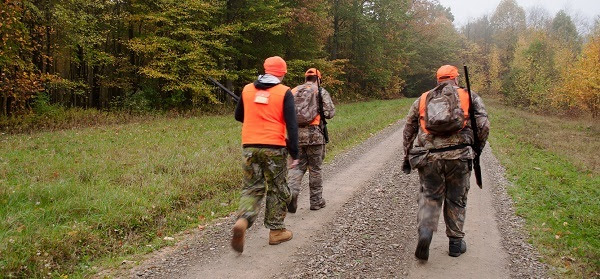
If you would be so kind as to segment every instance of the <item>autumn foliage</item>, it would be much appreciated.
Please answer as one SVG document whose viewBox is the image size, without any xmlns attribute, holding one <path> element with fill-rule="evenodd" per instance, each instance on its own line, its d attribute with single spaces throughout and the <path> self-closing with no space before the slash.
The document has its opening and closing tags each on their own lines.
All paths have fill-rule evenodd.
<svg viewBox="0 0 600 279">
<path fill-rule="evenodd" d="M 513 0 L 503 0 L 491 16 L 484 16 L 464 26 L 461 31 L 467 39 L 466 51 L 462 53 L 465 61 L 472 65 L 475 88 L 486 93 L 503 96 L 508 103 L 514 106 L 524 107 L 539 111 L 563 114 L 599 116 L 598 104 L 600 95 L 598 89 L 598 67 L 600 51 L 599 46 L 599 23 L 596 22 L 595 30 L 585 35 L 580 34 L 574 22 L 566 12 L 560 11 L 552 18 L 544 9 L 532 9 L 527 12 Z"/>
<path fill-rule="evenodd" d="M 0 11 L 0 17 L 2 20 L 0 23 L 0 82 L 1 106 L 0 111 L 1 115 L 5 116 L 12 112 L 23 111 L 26 107 L 27 101 L 38 92 L 42 91 L 42 77 L 32 64 L 30 60 L 34 52 L 38 51 L 40 46 L 32 43 L 27 36 L 29 35 L 27 27 L 19 18 L 27 18 L 29 15 L 25 13 L 20 1 L 10 0 L 5 0 Z"/>
<path fill-rule="evenodd" d="M 206 79 L 212 76 L 236 92 L 262 72 L 262 62 L 266 57 L 278 55 L 287 59 L 290 70 L 285 80 L 292 85 L 302 82 L 305 69 L 315 66 L 324 70 L 326 82 L 335 99 L 341 101 L 396 97 L 415 95 L 432 86 L 434 69 L 441 64 L 455 62 L 460 46 L 458 33 L 452 24 L 453 15 L 436 1 L 382 0 L 374 1 L 326 0 L 281 0 L 277 1 L 219 0 L 95 1 L 83 0 L 2 0 L 0 30 L 1 114 L 5 117 L 42 113 L 50 108 L 93 108 L 101 110 L 143 111 L 148 110 L 181 110 L 213 106 L 232 102 Z"/>
<path fill-rule="evenodd" d="M 595 118 L 600 116 L 600 33 L 592 37 L 588 43 L 584 45 L 582 53 L 566 74 L 563 80 L 563 88 L 562 95 L 554 99 L 559 100 L 558 104 L 567 104 L 569 108 L 575 108 L 584 111 L 589 111 Z"/>
<path fill-rule="evenodd" d="M 581 35 L 570 16 L 562 11 L 552 17 L 542 9 L 526 11 L 513 0 L 503 0 L 493 13 L 469 22 L 457 31 L 451 11 L 434 0 L 389 0 L 367 1 L 341 0 L 280 0 L 276 1 L 220 0 L 95 1 L 83 0 L 2 0 L 0 11 L 0 114 L 3 118 L 42 112 L 52 108 L 91 108 L 114 111 L 181 110 L 212 107 L 232 102 L 210 83 L 206 77 L 214 77 L 236 92 L 262 72 L 262 62 L 267 56 L 279 55 L 287 59 L 290 70 L 285 81 L 292 85 L 301 82 L 306 68 L 315 66 L 324 70 L 325 79 L 335 100 L 345 101 L 418 95 L 433 86 L 435 69 L 444 64 L 468 64 L 471 68 L 473 88 L 482 94 L 497 94 L 518 106 L 572 113 L 598 115 L 597 95 L 594 91 L 595 67 L 590 66 L 597 44 L 598 31 Z"/>
</svg>

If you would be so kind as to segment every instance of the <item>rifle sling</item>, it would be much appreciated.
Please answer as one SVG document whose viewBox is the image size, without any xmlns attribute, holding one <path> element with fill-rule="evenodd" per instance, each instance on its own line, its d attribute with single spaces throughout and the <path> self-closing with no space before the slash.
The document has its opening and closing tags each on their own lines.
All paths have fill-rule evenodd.
<svg viewBox="0 0 600 279">
<path fill-rule="evenodd" d="M 319 125 L 322 135 L 323 133 L 325 143 L 329 143 L 329 138 L 327 128 L 327 122 L 325 118 L 323 100 L 322 93 L 322 89 L 319 81 L 318 86 L 318 103 L 319 113 L 321 117 L 321 122 L 322 126 L 320 125 Z"/>
</svg>

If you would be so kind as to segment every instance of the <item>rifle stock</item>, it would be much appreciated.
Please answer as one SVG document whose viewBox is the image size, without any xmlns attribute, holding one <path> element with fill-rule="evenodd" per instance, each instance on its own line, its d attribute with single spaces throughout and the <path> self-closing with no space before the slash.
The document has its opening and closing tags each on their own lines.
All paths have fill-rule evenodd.
<svg viewBox="0 0 600 279">
<path fill-rule="evenodd" d="M 463 65 L 465 74 L 465 78 L 468 92 L 469 96 L 469 115 L 474 139 L 472 148 L 476 152 L 475 157 L 473 161 L 473 169 L 475 173 L 476 182 L 480 189 L 482 187 L 482 178 L 480 162 L 480 156 L 481 152 L 480 147 L 481 146 L 478 135 L 478 129 L 475 114 L 473 103 L 472 93 L 471 93 L 468 69 L 466 65 Z"/>
</svg>

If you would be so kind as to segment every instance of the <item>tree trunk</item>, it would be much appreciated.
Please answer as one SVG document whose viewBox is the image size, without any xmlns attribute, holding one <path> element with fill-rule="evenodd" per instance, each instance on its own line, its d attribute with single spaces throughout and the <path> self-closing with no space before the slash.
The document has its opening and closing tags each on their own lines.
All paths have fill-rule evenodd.
<svg viewBox="0 0 600 279">
<path fill-rule="evenodd" d="M 3 90 L 2 97 L 2 105 L 1 112 L 4 117 L 5 117 L 9 114 L 7 113 L 8 111 L 7 107 L 8 105 L 8 92 L 5 90 Z M 3 77 L 3 83 L 6 81 Z M 0 72 L 0 76 L 2 74 L 1 70 Z"/>
<path fill-rule="evenodd" d="M 339 34 L 340 30 L 339 13 L 339 0 L 335 0 L 333 4 L 333 27 L 334 29 L 330 56 L 332 60 L 338 59 L 337 58 L 339 47 Z"/>
<path fill-rule="evenodd" d="M 124 92 L 123 97 L 125 97 L 129 94 L 136 93 L 139 89 L 139 84 L 140 82 L 138 73 L 137 75 L 134 70 L 134 72 L 130 72 L 131 78 L 131 92 Z M 137 65 L 136 60 L 137 60 L 135 51 L 131 49 L 130 48 L 129 55 L 129 61 L 133 69 L 137 69 L 136 68 Z M 128 33 L 128 41 L 130 41 L 134 39 L 135 35 L 134 23 L 131 21 L 129 22 Z"/>
<path fill-rule="evenodd" d="M 8 98 L 8 94 L 7 92 L 3 92 L 2 110 L 2 114 L 5 118 L 7 116 L 7 112 Z"/>
<path fill-rule="evenodd" d="M 8 94 L 9 93 L 5 90 L 2 90 L 2 107 L 0 112 L 2 113 L 2 116 L 6 117 L 7 115 Z M 2 68 L 0 66 L 0 78 L 2 82 L 2 84 L 6 84 L 6 79 L 4 76 L 4 72 Z"/>
<path fill-rule="evenodd" d="M 91 87 L 91 93 L 93 97 L 94 98 L 98 109 L 103 108 L 107 102 L 101 98 L 101 95 L 98 77 L 98 66 L 94 66 L 92 67 L 91 68 L 91 83 L 90 81 Z"/>
<path fill-rule="evenodd" d="M 46 73 L 52 73 L 51 68 L 51 27 L 48 25 L 46 28 L 46 51 L 45 68 L 43 72 Z"/>
</svg>

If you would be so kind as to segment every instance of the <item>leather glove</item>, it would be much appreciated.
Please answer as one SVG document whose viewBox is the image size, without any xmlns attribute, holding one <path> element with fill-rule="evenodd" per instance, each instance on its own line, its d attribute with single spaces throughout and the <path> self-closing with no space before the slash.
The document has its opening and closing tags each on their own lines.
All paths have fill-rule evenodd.
<svg viewBox="0 0 600 279">
<path fill-rule="evenodd" d="M 404 159 L 402 167 L 402 171 L 406 174 L 410 174 L 411 172 L 412 167 L 411 169 L 411 167 L 408 159 Z"/>
</svg>

